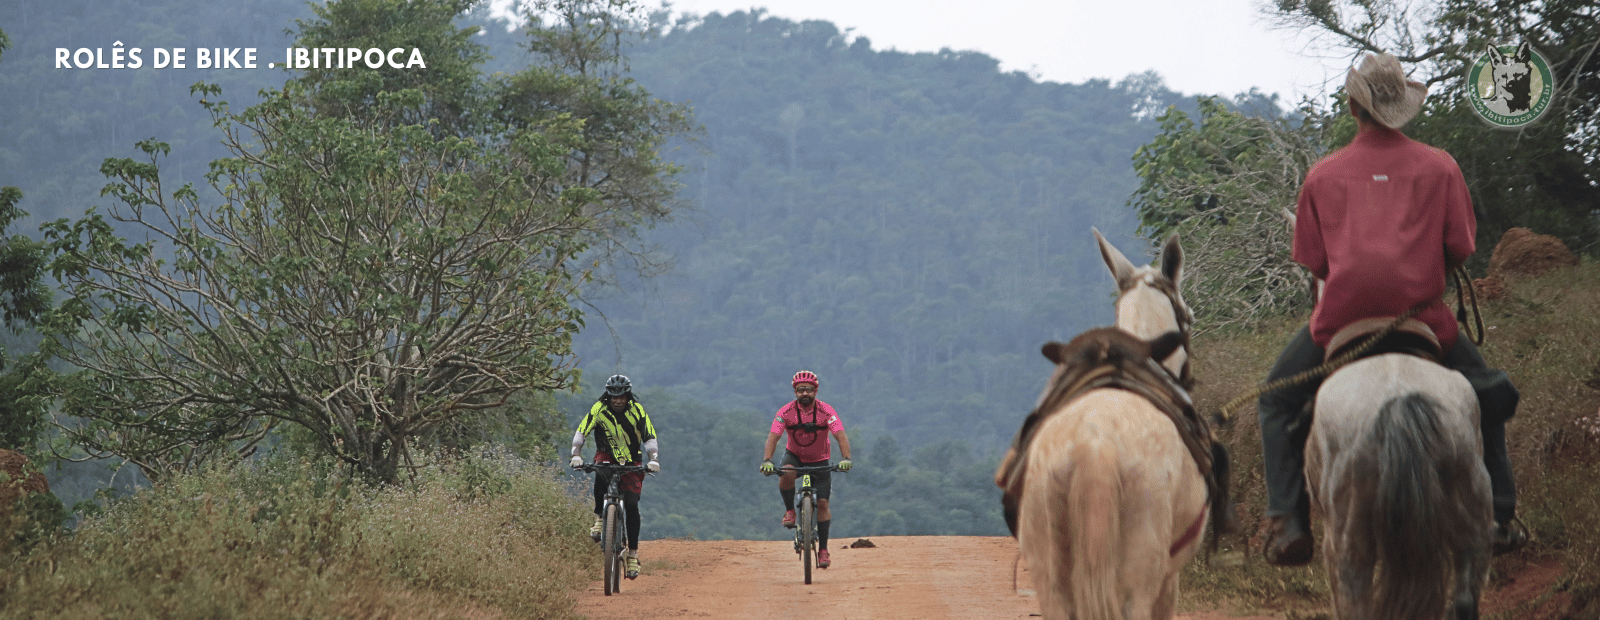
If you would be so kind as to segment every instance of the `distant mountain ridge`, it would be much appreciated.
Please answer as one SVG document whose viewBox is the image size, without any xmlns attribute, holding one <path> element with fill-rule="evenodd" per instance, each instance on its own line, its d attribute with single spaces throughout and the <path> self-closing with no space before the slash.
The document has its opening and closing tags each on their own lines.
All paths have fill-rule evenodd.
<svg viewBox="0 0 1600 620">
<path fill-rule="evenodd" d="M 1179 102 L 1183 99 L 1142 75 L 1118 85 L 1038 83 L 1020 72 L 1002 73 L 995 58 L 972 52 L 915 53 L 872 50 L 866 38 L 849 39 L 832 24 L 738 12 L 684 24 L 630 52 L 634 78 L 661 99 L 688 103 L 705 129 L 704 152 L 688 147 L 675 154 L 687 168 L 682 195 L 695 209 L 688 219 L 652 235 L 679 260 L 676 271 L 601 303 L 620 340 L 601 328 L 585 331 L 578 345 L 591 376 L 631 371 L 646 385 L 676 386 L 684 396 L 764 411 L 782 403 L 789 374 L 806 367 L 825 378 L 824 395 L 869 428 L 890 430 L 913 446 L 957 435 L 991 449 L 1006 440 L 1035 398 L 1049 369 L 1037 353 L 1039 345 L 1111 321 L 1112 286 L 1088 230 L 1095 225 L 1133 254 L 1143 253 L 1124 202 L 1137 184 L 1130 157 L 1159 130 L 1154 121 L 1135 112 L 1150 100 Z"/>
</svg>

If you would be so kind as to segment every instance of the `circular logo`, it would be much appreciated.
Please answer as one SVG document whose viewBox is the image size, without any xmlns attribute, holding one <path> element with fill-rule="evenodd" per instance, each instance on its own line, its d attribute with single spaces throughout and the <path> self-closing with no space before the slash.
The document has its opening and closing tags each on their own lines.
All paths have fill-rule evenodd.
<svg viewBox="0 0 1600 620">
<path fill-rule="evenodd" d="M 1497 128 L 1518 129 L 1538 120 L 1550 108 L 1556 83 L 1546 58 L 1524 41 L 1521 45 L 1487 46 L 1484 54 L 1467 70 L 1468 101 L 1479 117 Z"/>
</svg>

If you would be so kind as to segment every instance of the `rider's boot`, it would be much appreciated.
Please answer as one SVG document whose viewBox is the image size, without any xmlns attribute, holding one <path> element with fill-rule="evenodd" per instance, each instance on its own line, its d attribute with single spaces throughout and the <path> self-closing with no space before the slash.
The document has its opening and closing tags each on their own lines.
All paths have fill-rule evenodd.
<svg viewBox="0 0 1600 620">
<path fill-rule="evenodd" d="M 1276 566 L 1301 566 L 1310 562 L 1313 550 L 1313 540 L 1305 521 L 1290 514 L 1270 515 L 1267 527 L 1267 541 L 1264 548 L 1267 563 Z"/>
<path fill-rule="evenodd" d="M 590 535 L 593 540 L 597 542 L 601 541 L 603 526 L 603 519 L 597 515 L 593 524 L 590 529 Z"/>
<path fill-rule="evenodd" d="M 640 568 L 640 564 L 637 557 L 637 551 L 630 550 L 626 556 L 626 560 L 625 577 L 631 580 L 635 579 L 639 576 Z"/>
<path fill-rule="evenodd" d="M 1529 536 L 1526 527 L 1522 525 L 1521 520 L 1514 517 L 1504 521 L 1496 522 L 1491 533 L 1491 539 L 1493 555 L 1500 555 L 1521 549 L 1529 542 Z"/>
</svg>

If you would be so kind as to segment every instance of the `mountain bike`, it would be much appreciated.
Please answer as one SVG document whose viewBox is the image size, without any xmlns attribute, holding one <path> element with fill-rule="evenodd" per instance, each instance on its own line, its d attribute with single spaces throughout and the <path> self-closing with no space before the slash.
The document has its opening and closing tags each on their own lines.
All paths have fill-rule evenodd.
<svg viewBox="0 0 1600 620">
<path fill-rule="evenodd" d="M 844 471 L 833 465 L 812 466 L 777 469 L 772 476 L 793 470 L 798 477 L 796 505 L 797 515 L 794 544 L 796 553 L 800 554 L 803 566 L 805 584 L 812 584 L 813 558 L 816 554 L 818 545 L 817 530 L 817 509 L 815 493 L 811 483 L 811 474 L 825 471 L 840 472 Z"/>
<path fill-rule="evenodd" d="M 603 572 L 606 596 L 619 592 L 626 552 L 626 514 L 623 508 L 620 480 L 624 474 L 638 472 L 654 475 L 641 465 L 624 465 L 612 463 L 590 463 L 574 468 L 589 473 L 601 473 L 609 475 L 609 482 L 602 506 L 603 523 L 600 543 L 603 555 Z"/>
</svg>

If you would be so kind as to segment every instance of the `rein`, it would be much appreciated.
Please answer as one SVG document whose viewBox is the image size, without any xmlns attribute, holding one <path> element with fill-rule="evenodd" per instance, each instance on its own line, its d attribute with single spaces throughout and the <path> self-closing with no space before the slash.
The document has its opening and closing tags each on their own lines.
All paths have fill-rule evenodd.
<svg viewBox="0 0 1600 620">
<path fill-rule="evenodd" d="M 1450 277 L 1456 288 L 1458 305 L 1456 316 L 1457 321 L 1461 323 L 1469 339 L 1476 345 L 1482 346 L 1485 338 L 1485 329 L 1481 316 L 1475 289 L 1463 265 L 1449 272 Z M 1469 324 L 1466 319 L 1466 312 L 1468 305 L 1465 301 L 1465 296 L 1470 296 L 1471 302 L 1470 306 L 1474 322 Z M 1473 327 L 1476 327 L 1476 335 L 1473 334 Z"/>
</svg>

